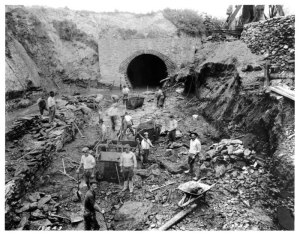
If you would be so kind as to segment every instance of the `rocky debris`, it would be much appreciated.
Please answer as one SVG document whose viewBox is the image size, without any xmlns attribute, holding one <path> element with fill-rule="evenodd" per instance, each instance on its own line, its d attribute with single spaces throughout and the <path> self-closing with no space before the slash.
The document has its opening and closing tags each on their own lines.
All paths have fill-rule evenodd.
<svg viewBox="0 0 300 236">
<path fill-rule="evenodd" d="M 289 15 L 291 16 L 273 18 L 263 21 L 247 24 L 244 27 L 241 37 L 242 40 L 246 43 L 253 53 L 258 54 L 267 54 L 266 60 L 267 59 L 271 60 L 271 64 L 274 64 L 279 67 L 281 71 L 294 71 L 295 65 L 295 15 Z"/>
<path fill-rule="evenodd" d="M 153 206 L 151 202 L 139 202 L 127 201 L 129 202 L 125 202 L 123 206 L 117 211 L 114 217 L 114 221 L 113 226 L 115 230 L 130 230 L 137 229 L 142 227 L 152 207 Z"/>
<path fill-rule="evenodd" d="M 25 135 L 30 139 L 30 143 L 20 155 L 17 160 L 13 160 L 14 168 L 9 171 L 6 167 L 6 171 L 12 176 L 12 179 L 6 183 L 6 212 L 7 216 L 11 214 L 19 214 L 23 212 L 30 211 L 38 209 L 46 213 L 57 208 L 47 203 L 52 201 L 50 195 L 45 196 L 39 193 L 30 194 L 27 199 L 29 202 L 19 207 L 16 203 L 13 207 L 12 204 L 20 199 L 22 195 L 30 189 L 32 183 L 34 183 L 38 177 L 37 174 L 39 170 L 46 169 L 52 161 L 52 152 L 61 150 L 66 142 L 69 142 L 74 139 L 76 130 L 72 124 L 76 119 L 77 126 L 81 126 L 85 122 L 84 113 L 79 109 L 76 111 L 72 112 L 64 108 L 58 107 L 57 116 L 61 119 L 56 119 L 53 125 L 51 126 L 42 119 L 35 115 L 19 118 L 6 134 L 6 139 L 10 141 Z M 38 210 L 31 216 L 39 219 L 45 217 Z M 14 209 L 16 209 L 15 213 L 9 213 Z"/>
</svg>

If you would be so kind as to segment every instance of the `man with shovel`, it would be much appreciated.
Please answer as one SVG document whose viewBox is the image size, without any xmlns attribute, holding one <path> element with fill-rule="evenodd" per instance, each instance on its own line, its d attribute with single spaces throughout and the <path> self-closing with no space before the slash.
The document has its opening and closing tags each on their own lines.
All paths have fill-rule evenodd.
<svg viewBox="0 0 300 236">
<path fill-rule="evenodd" d="M 94 177 L 94 171 L 96 163 L 95 158 L 90 154 L 89 153 L 89 148 L 85 147 L 82 150 L 83 154 L 81 158 L 81 161 L 79 166 L 76 172 L 77 173 L 79 173 L 81 167 L 83 164 L 84 172 L 85 181 L 89 190 L 90 187 L 90 179 Z"/>
</svg>

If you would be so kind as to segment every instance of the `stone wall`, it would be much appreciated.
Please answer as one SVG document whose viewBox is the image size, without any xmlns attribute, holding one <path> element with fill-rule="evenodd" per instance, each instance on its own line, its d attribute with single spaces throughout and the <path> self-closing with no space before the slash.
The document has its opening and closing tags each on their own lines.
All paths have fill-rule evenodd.
<svg viewBox="0 0 300 236">
<path fill-rule="evenodd" d="M 100 39 L 98 44 L 99 54 L 99 62 L 101 77 L 101 82 L 106 83 L 111 83 L 115 82 L 115 85 L 119 85 L 121 77 L 121 83 L 125 82 L 127 76 L 126 73 L 127 67 L 131 60 L 140 55 L 145 54 L 151 54 L 157 56 L 164 61 L 169 73 L 181 64 L 193 60 L 194 50 L 201 42 L 199 39 L 186 37 L 174 38 L 176 37 L 170 37 L 168 38 L 157 38 L 135 39 L 126 40 L 114 39 Z"/>
<path fill-rule="evenodd" d="M 266 59 L 270 60 L 273 67 L 277 67 L 281 71 L 294 71 L 295 65 L 295 17 L 293 14 L 292 16 L 280 17 L 273 18 L 268 20 L 247 24 L 245 25 L 240 39 L 246 43 L 253 53 L 258 54 L 268 54 Z"/>
</svg>

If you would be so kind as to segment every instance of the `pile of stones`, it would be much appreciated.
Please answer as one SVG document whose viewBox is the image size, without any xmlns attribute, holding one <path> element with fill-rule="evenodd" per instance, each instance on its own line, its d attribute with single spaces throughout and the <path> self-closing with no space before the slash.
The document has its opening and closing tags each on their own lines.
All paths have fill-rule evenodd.
<svg viewBox="0 0 300 236">
<path fill-rule="evenodd" d="M 280 71 L 294 71 L 295 65 L 295 15 L 283 17 L 278 17 L 254 23 L 246 24 L 242 33 L 241 38 L 248 46 L 253 53 L 257 54 L 266 55 L 266 59 L 270 60 L 272 65 L 275 67 L 280 68 Z"/>
</svg>

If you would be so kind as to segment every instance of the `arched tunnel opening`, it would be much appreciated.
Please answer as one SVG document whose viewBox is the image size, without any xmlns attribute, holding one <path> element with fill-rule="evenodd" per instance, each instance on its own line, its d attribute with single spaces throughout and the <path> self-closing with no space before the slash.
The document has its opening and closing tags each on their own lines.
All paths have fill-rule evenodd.
<svg viewBox="0 0 300 236">
<path fill-rule="evenodd" d="M 127 70 L 127 76 L 129 79 L 133 88 L 153 87 L 160 86 L 162 86 L 161 85 L 160 81 L 168 76 L 167 69 L 166 65 L 163 60 L 156 56 L 151 54 L 143 54 L 134 58 L 129 64 Z"/>
</svg>

